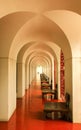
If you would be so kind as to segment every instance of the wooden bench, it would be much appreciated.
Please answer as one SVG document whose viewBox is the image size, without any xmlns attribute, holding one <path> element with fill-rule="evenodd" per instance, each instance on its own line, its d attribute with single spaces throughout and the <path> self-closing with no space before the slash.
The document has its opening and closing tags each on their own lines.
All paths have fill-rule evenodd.
<svg viewBox="0 0 81 130">
<path fill-rule="evenodd" d="M 55 91 L 51 89 L 43 89 L 42 92 L 42 99 L 44 99 L 44 96 L 48 94 L 54 95 L 55 93 Z"/>
<path fill-rule="evenodd" d="M 51 84 L 44 82 L 41 84 L 41 89 L 47 89 L 45 88 L 50 89 L 51 88 Z"/>
<path fill-rule="evenodd" d="M 47 117 L 48 113 L 52 113 L 53 112 L 55 113 L 58 112 L 56 113 L 60 112 L 62 118 L 65 118 L 63 119 L 69 120 L 69 113 L 70 111 L 69 106 L 70 96 L 67 92 L 65 98 L 66 98 L 66 102 L 45 102 L 44 105 L 44 118 L 46 119 L 48 116 Z"/>
</svg>

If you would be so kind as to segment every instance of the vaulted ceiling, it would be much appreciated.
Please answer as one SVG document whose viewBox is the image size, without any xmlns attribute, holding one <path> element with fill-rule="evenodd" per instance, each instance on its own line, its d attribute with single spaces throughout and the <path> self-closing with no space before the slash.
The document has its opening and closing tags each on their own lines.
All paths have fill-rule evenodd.
<svg viewBox="0 0 81 130">
<path fill-rule="evenodd" d="M 80 46 L 81 40 L 81 0 L 10 0 L 4 1 L 6 0 L 0 0 L 0 57 L 9 57 L 13 58 L 22 57 L 20 60 L 26 59 L 27 57 L 31 57 L 31 59 L 36 59 L 37 56 L 37 62 L 36 61 L 37 64 L 41 62 L 43 63 L 46 59 L 46 57 L 50 60 L 51 57 L 54 57 L 57 61 L 59 53 L 59 50 L 62 49 L 64 54 L 65 58 L 81 56 L 81 44 Z M 38 58 L 39 55 L 40 58 Z"/>
</svg>

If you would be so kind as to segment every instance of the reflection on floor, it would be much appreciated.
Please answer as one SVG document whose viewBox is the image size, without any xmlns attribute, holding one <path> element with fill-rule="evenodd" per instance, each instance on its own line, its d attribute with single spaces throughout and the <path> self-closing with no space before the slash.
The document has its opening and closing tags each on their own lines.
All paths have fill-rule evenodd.
<svg viewBox="0 0 81 130">
<path fill-rule="evenodd" d="M 38 82 L 33 81 L 30 89 L 28 90 L 27 91 L 24 97 L 22 98 L 24 99 L 17 99 L 17 108 L 13 115 L 8 123 L 6 122 L 0 122 L 0 130 L 81 130 L 81 124 L 73 124 L 73 123 L 61 120 L 54 120 L 48 119 L 50 120 L 44 120 L 43 117 L 43 102 L 41 96 L 41 92 L 39 84 L 39 80 Z"/>
</svg>

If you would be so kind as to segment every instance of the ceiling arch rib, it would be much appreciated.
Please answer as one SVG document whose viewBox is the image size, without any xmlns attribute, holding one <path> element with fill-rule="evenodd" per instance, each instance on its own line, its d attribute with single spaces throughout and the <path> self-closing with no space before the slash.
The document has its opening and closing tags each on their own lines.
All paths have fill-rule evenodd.
<svg viewBox="0 0 81 130">
<path fill-rule="evenodd" d="M 24 3 L 23 0 L 12 1 L 10 0 L 4 1 L 6 0 L 2 0 L 1 2 L 0 0 L 0 17 L 1 17 L 13 12 L 24 11 L 29 11 L 36 12 L 38 15 L 39 13 L 42 14 L 44 12 L 51 10 L 59 10 L 57 9 L 62 10 L 66 9 L 64 10 L 69 10 L 75 12 L 79 14 L 81 14 L 81 8 L 80 4 L 81 6 L 81 1 L 79 0 L 78 1 L 76 0 L 73 1 L 69 0 L 60 0 L 62 1 L 56 0 L 58 1 L 54 0 L 39 0 L 41 1 L 35 0 L 24 0 Z"/>
<path fill-rule="evenodd" d="M 31 62 L 31 64 L 36 66 L 44 64 L 47 65 L 45 64 L 49 64 L 49 60 L 48 60 L 44 57 L 39 57 L 35 56 L 37 57 L 32 57 Z"/>
<path fill-rule="evenodd" d="M 56 44 L 53 43 L 50 43 L 50 42 L 47 43 L 47 42 L 46 43 L 42 43 L 40 44 L 38 43 L 38 44 L 36 43 L 37 44 L 29 48 L 29 50 L 27 50 L 27 54 L 32 51 L 32 52 L 36 52 L 37 53 L 38 52 L 38 54 L 35 55 L 39 55 L 41 53 L 42 54 L 44 53 L 45 50 L 47 54 L 49 52 L 50 54 L 52 54 L 50 55 L 52 59 L 52 56 L 53 56 L 56 62 L 57 65 L 59 61 L 59 58 L 60 58 L 60 48 Z M 39 45 L 43 44 L 41 49 L 41 46 Z M 37 49 L 36 47 L 38 47 Z M 32 48 L 33 47 L 33 49 Z M 34 51 L 33 50 L 34 49 Z M 53 55 L 51 56 L 51 55 Z M 44 47 L 44 48 L 43 48 Z M 40 49 L 39 48 L 40 48 Z M 40 53 L 39 53 L 40 52 Z M 26 54 L 25 54 L 26 55 Z M 45 54 L 44 54 L 45 55 Z"/>
<path fill-rule="evenodd" d="M 47 62 L 48 60 L 50 64 L 51 63 L 51 59 L 49 55 L 44 52 L 43 52 L 40 54 L 36 52 L 32 53 L 32 51 L 26 59 L 26 62 L 29 63 L 31 59 L 35 58 L 38 57 L 36 58 L 40 57 L 42 59 L 46 59 Z"/>
<path fill-rule="evenodd" d="M 55 23 L 58 24 L 58 25 L 63 31 L 67 37 L 69 41 L 72 52 L 72 56 L 77 57 L 77 56 L 81 56 L 81 52 L 80 50 L 81 46 L 80 42 L 81 44 L 81 16 L 73 12 L 64 10 L 60 11 L 62 10 L 55 10 L 57 11 L 52 10 L 54 11 L 49 11 L 45 13 L 45 17 L 46 16 Z M 77 46 L 77 42 L 78 44 L 78 49 Z M 64 48 L 67 49 L 67 48 L 68 47 Z M 67 54 L 67 51 L 66 52 Z"/>
<path fill-rule="evenodd" d="M 65 47 L 67 47 L 68 55 L 71 55 L 71 51 L 70 48 L 69 43 L 65 35 L 61 29 L 56 25 L 58 24 L 56 24 L 47 18 L 43 16 L 40 16 L 36 17 L 31 20 L 29 21 L 31 22 L 27 22 L 17 34 L 15 38 L 14 39 L 13 43 L 11 47 L 10 54 L 10 56 L 15 56 L 15 58 L 17 54 L 17 50 L 18 52 L 22 46 L 26 44 L 27 42 L 36 41 L 41 42 L 39 41 L 44 42 L 46 41 L 46 42 L 50 41 L 55 43 L 59 46 L 64 50 Z M 19 43 L 20 47 L 18 46 L 20 48 L 17 48 L 17 43 L 18 45 Z M 15 49 L 15 53 L 14 51 Z"/>
<path fill-rule="evenodd" d="M 18 62 L 22 62 L 23 58 L 23 57 L 27 50 L 27 55 L 29 55 L 29 51 L 28 51 L 31 46 L 35 44 L 35 42 L 31 41 L 33 42 L 30 42 L 24 45 L 19 51 L 17 57 Z"/>
<path fill-rule="evenodd" d="M 51 66 L 50 60 L 49 59 L 45 57 L 40 57 L 42 56 L 38 57 L 40 56 L 35 56 L 31 58 L 29 62 L 29 64 L 31 67 L 35 67 L 36 68 L 38 66 L 42 66 L 43 68 L 47 68 Z"/>
<path fill-rule="evenodd" d="M 10 14 L 6 16 L 1 19 L 0 20 L 0 56 L 3 57 L 8 57 L 11 44 L 17 32 L 23 25 L 24 24 L 33 17 L 35 16 L 35 14 L 30 12 L 19 12 L 11 14 Z M 5 44 L 6 42 L 7 46 L 5 46 Z"/>
<path fill-rule="evenodd" d="M 40 14 L 38 13 L 35 14 L 38 16 L 39 16 L 43 14 L 43 12 L 47 13 L 45 12 L 53 10 L 56 11 L 58 9 L 61 13 L 62 9 L 65 13 L 65 15 L 67 11 L 68 12 L 72 13 L 72 17 L 73 16 L 73 12 L 76 12 L 77 14 L 81 14 L 80 1 L 81 0 L 78 0 L 78 3 L 77 0 L 75 0 L 73 4 L 72 5 L 72 1 L 65 1 L 63 0 L 63 3 L 61 3 L 57 4 L 59 3 L 55 1 L 55 2 L 53 1 L 55 0 L 51 1 L 51 4 L 47 4 L 49 3 L 49 0 L 46 2 L 47 1 L 43 2 L 44 1 L 38 2 L 36 0 L 36 4 L 34 1 L 34 5 L 32 9 L 31 6 L 32 7 L 30 3 L 31 2 L 26 1 L 24 1 L 28 3 L 25 5 L 26 4 L 22 2 L 22 0 L 19 2 L 23 4 L 16 3 L 18 2 L 15 3 L 10 1 L 4 4 L 4 2 L 1 2 L 1 6 L 3 6 L 0 8 L 1 12 L 4 12 L 2 11 L 3 9 L 2 7 L 6 7 L 5 8 L 4 14 L 5 14 L 5 10 L 7 13 L 8 14 L 12 15 L 10 13 L 14 12 L 19 13 L 18 11 L 21 11 L 21 14 L 23 10 L 24 12 L 24 10 L 29 12 L 30 9 L 30 12 L 40 12 Z M 8 47 L 7 45 L 8 49 L 9 50 L 5 51 L 6 53 L 7 54 L 3 53 L 5 54 L 2 53 L 3 51 L 0 51 L 1 53 L 1 56 L 8 56 L 10 47 L 10 44 Z M 2 41 L 4 40 L 2 39 L 6 39 L 7 40 L 2 43 L 6 43 L 5 42 L 8 44 L 7 38 L 8 34 L 5 38 L 1 37 Z M 34 11 L 33 9 L 35 8 L 39 11 Z M 65 19 L 65 17 L 61 18 L 60 17 L 60 21 L 62 19 Z M 76 18 L 78 22 L 79 21 L 77 17 L 76 17 L 74 21 L 76 20 Z M 80 39 L 77 41 L 76 42 L 80 43 L 80 41 L 81 39 Z M 16 7 L 18 8 L 15 8 L 17 4 L 18 4 L 20 5 Z M 21 17 L 21 15 L 19 15 L 18 18 L 19 19 Z M 1 50 L 3 49 L 3 45 L 3 44 L 1 45 L 2 49 Z M 12 17 L 10 17 L 10 20 L 12 21 Z M 73 23 L 72 25 L 74 25 L 73 27 L 75 27 L 74 22 Z M 5 25 L 8 25 L 8 21 L 6 22 L 7 24 Z M 24 17 L 23 20 L 26 18 L 28 17 Z M 10 7 L 11 5 L 12 9 L 8 7 Z M 14 39 L 14 36 L 16 35 L 14 35 L 12 39 Z M 9 44 L 13 43 L 11 42 L 9 42 Z M 40 4 L 40 8 L 38 8 L 39 6 Z M 0 22 L 2 19 L 4 18 L 0 19 Z M 74 51 L 76 48 L 75 46 Z M 9 15 L 5 16 L 7 17 Z M 14 20 L 16 18 L 15 16 Z M 69 17 L 68 17 L 69 19 L 71 18 Z M 20 19 L 19 23 L 21 21 Z M 11 25 L 12 22 L 11 22 L 10 22 Z M 5 30 L 3 29 L 1 29 L 1 30 Z M 5 31 L 1 32 L 4 34 L 3 32 Z M 8 33 L 11 34 L 11 33 L 12 32 Z M 3 50 L 6 50 L 6 47 L 5 49 Z M 44 5 L 41 4 L 43 3 Z M 4 5 L 6 4 L 6 6 Z M 2 15 L 4 16 L 6 15 Z M 12 27 L 14 27 L 13 25 Z M 80 55 L 79 53 L 78 55 Z M 80 18 L 80 15 L 79 16 Z M 5 29 L 6 30 L 6 27 Z M 6 33 L 7 35 L 7 32 Z M 11 39 L 11 36 L 10 37 Z M 80 54 L 80 51 L 79 52 Z"/>
<path fill-rule="evenodd" d="M 31 52 L 35 54 L 36 52 L 36 55 L 42 55 L 40 54 L 44 55 L 46 55 L 42 53 L 47 52 L 45 53 L 49 52 L 52 56 L 56 57 L 56 55 L 52 49 L 52 47 L 51 49 L 48 45 L 40 43 L 41 44 L 37 43 L 39 44 L 35 43 L 37 44 L 33 43 L 28 43 L 30 44 L 25 45 L 20 51 L 18 55 L 18 62 L 23 62 L 24 62 L 26 58 L 29 54 L 30 52 L 31 54 Z M 40 49 L 39 50 L 39 48 L 40 48 Z M 22 60 L 23 60 L 24 61 L 22 61 Z"/>
<path fill-rule="evenodd" d="M 35 48 L 34 50 L 32 50 L 30 52 L 32 52 L 32 54 L 34 54 L 34 55 L 38 55 L 38 56 L 45 56 L 45 55 L 50 58 L 50 59 L 55 56 L 50 53 L 48 50 L 41 50 L 41 49 L 37 49 Z M 27 53 L 27 50 L 23 59 L 24 59 L 25 62 L 28 53 Z M 56 59 L 56 60 L 58 60 Z M 53 54 L 54 54 L 54 53 Z M 56 58 L 56 57 L 55 57 Z"/>
</svg>

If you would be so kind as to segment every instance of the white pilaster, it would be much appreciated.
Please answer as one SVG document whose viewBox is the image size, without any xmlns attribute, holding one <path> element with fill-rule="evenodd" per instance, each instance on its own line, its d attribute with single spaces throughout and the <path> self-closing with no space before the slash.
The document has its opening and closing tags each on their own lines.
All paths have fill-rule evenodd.
<svg viewBox="0 0 81 130">
<path fill-rule="evenodd" d="M 73 76 L 72 74 L 73 77 L 73 81 L 72 79 L 73 85 L 72 83 L 73 97 L 73 122 L 76 123 L 81 123 L 81 58 L 73 58 L 72 63 L 73 67 L 72 68 Z"/>
<path fill-rule="evenodd" d="M 17 63 L 17 96 L 18 98 L 22 98 L 25 94 L 25 64 L 23 63 Z"/>
<path fill-rule="evenodd" d="M 16 65 L 15 67 L 16 63 L 14 60 L 6 58 L 0 58 L 0 121 L 8 121 L 10 117 L 11 117 L 13 113 L 16 108 Z"/>
</svg>

